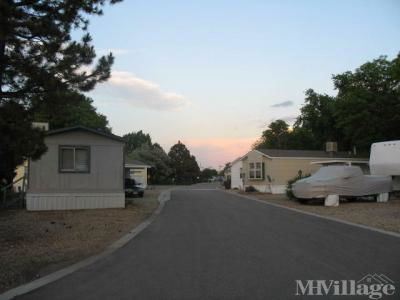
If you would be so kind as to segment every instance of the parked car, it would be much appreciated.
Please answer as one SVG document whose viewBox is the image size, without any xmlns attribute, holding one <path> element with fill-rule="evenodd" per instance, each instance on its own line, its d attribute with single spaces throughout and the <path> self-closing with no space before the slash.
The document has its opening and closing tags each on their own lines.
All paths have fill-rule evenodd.
<svg viewBox="0 0 400 300">
<path fill-rule="evenodd" d="M 143 197 L 144 195 L 144 188 L 141 187 L 137 185 L 136 181 L 134 179 L 126 178 L 125 181 L 125 193 L 126 197 L 130 197 L 135 196 Z"/>
<path fill-rule="evenodd" d="M 334 165 L 322 167 L 315 173 L 311 176 L 297 181 L 293 184 L 292 189 L 294 196 L 299 199 L 305 199 L 326 198 L 333 195 L 337 196 L 354 197 L 358 197 L 372 195 L 387 197 L 391 189 L 392 182 L 390 177 L 386 176 L 380 176 L 364 175 L 360 167 L 356 166 Z"/>
</svg>

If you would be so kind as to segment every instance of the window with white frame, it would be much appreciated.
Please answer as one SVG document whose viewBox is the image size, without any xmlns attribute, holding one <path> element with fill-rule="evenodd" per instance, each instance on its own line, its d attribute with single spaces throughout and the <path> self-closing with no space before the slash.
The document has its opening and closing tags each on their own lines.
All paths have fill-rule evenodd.
<svg viewBox="0 0 400 300">
<path fill-rule="evenodd" d="M 249 179 L 262 179 L 263 177 L 262 167 L 262 163 L 260 162 L 250 162 L 249 165 Z"/>
<path fill-rule="evenodd" d="M 60 146 L 59 151 L 59 172 L 83 173 L 88 173 L 90 170 L 90 147 L 86 146 Z"/>
</svg>

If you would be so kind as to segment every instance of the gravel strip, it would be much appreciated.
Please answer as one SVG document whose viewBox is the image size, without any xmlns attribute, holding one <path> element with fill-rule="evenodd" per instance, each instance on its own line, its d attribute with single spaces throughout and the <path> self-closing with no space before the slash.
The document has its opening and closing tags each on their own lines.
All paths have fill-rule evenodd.
<svg viewBox="0 0 400 300">
<path fill-rule="evenodd" d="M 157 198 L 161 189 L 146 191 L 144 198 L 138 198 L 130 199 L 129 203 L 125 209 L 107 209 L 63 211 L 29 212 L 25 210 L 8 210 L 0 212 L 0 270 L 0 293 L 12 288 L 43 276 L 105 250 L 108 246 L 131 230 L 152 214 L 158 205 Z"/>
<path fill-rule="evenodd" d="M 259 193 L 251 193 L 237 192 L 240 193 L 255 197 L 258 199 L 277 204 L 306 211 L 325 216 L 329 216 L 351 222 L 369 226 L 389 231 L 400 233 L 400 198 L 391 199 L 388 203 L 366 202 L 359 201 L 355 202 L 341 202 L 338 207 L 325 207 L 322 201 L 306 204 L 301 204 L 293 200 L 289 200 L 285 195 L 279 195 Z"/>
</svg>

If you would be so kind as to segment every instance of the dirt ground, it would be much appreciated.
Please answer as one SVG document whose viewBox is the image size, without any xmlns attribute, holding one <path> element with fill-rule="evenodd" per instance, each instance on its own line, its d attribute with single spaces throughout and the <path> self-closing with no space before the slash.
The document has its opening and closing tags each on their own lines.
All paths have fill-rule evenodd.
<svg viewBox="0 0 400 300">
<path fill-rule="evenodd" d="M 0 211 L 0 293 L 4 291 L 48 274 L 85 258 L 101 252 L 114 242 L 139 224 L 150 215 L 158 205 L 157 197 L 162 189 L 153 189 L 146 192 L 144 198 L 131 198 L 125 209 L 105 209 L 66 211 L 31 212 L 21 209 Z"/>
<path fill-rule="evenodd" d="M 381 203 L 365 201 L 349 202 L 341 202 L 338 207 L 325 207 L 321 201 L 305 204 L 301 204 L 294 200 L 290 200 L 284 195 L 277 195 L 261 193 L 250 193 L 240 192 L 238 193 L 249 195 L 265 201 L 306 211 L 322 215 L 336 218 L 385 230 L 400 233 L 400 200 L 399 196 L 393 197 L 386 203 Z"/>
</svg>

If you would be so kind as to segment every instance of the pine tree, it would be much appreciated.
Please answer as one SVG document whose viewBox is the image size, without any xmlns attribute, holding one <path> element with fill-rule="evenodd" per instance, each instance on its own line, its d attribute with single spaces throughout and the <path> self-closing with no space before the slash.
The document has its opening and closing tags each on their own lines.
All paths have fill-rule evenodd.
<svg viewBox="0 0 400 300">
<path fill-rule="evenodd" d="M 54 0 L 1 0 L 0 5 L 0 133 L 0 182 L 9 181 L 14 167 L 28 157 L 37 158 L 44 153 L 43 134 L 31 127 L 33 103 L 51 101 L 49 95 L 53 93 L 78 93 L 90 91 L 95 87 L 96 83 L 109 79 L 114 58 L 111 53 L 98 59 L 94 68 L 88 70 L 93 63 L 96 55 L 88 29 L 88 15 L 102 15 L 102 7 L 107 3 L 114 4 L 122 0 L 82 0 L 76 1 Z M 74 30 L 82 31 L 83 35 L 80 41 L 73 40 L 70 33 Z M 11 114 L 18 122 L 11 122 L 10 117 Z M 66 96 L 65 101 L 70 100 Z"/>
<path fill-rule="evenodd" d="M 200 169 L 197 162 L 195 157 L 189 153 L 190 152 L 184 144 L 179 141 L 173 146 L 172 146 L 168 154 L 170 158 L 172 167 L 174 171 L 175 178 L 175 182 L 179 184 L 188 184 L 196 182 L 196 181 L 200 175 Z"/>
</svg>

